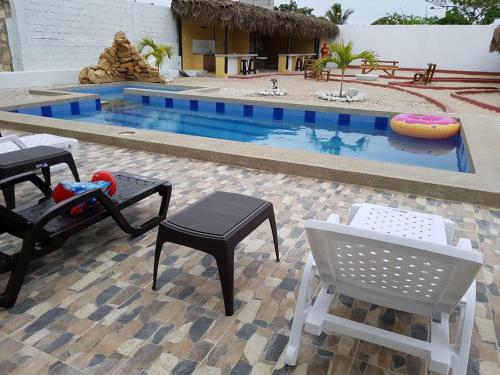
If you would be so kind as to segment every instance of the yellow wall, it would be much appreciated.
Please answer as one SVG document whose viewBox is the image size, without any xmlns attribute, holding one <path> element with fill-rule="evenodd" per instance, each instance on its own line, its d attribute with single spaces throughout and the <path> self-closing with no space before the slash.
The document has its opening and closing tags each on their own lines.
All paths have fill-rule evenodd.
<svg viewBox="0 0 500 375">
<path fill-rule="evenodd" d="M 237 30 L 229 30 L 229 53 L 245 53 L 243 54 L 249 53 L 249 33 L 245 31 Z"/>
<path fill-rule="evenodd" d="M 281 72 L 287 72 L 286 66 L 286 62 L 287 58 L 286 56 L 280 55 L 278 59 L 278 71 Z"/>
<path fill-rule="evenodd" d="M 290 53 L 314 53 L 314 38 L 300 38 L 292 37 L 290 45 Z"/>
<path fill-rule="evenodd" d="M 182 63 L 183 69 L 190 70 L 203 70 L 203 56 L 199 55 L 193 55 L 192 53 L 193 39 L 212 40 L 214 32 L 213 27 L 202 28 L 200 23 L 190 19 L 182 19 Z"/>
<path fill-rule="evenodd" d="M 192 47 L 193 45 L 193 39 L 209 40 L 213 40 L 215 34 L 216 53 L 225 53 L 224 42 L 224 28 L 211 25 L 202 25 L 199 21 L 184 18 L 182 21 L 182 68 L 188 70 L 203 70 L 203 56 L 199 55 L 193 55 Z M 228 53 L 249 53 L 249 33 L 245 31 L 236 30 L 229 30 L 228 37 Z M 216 68 L 219 65 L 216 60 Z M 207 26 L 205 29 L 200 26 Z"/>
<path fill-rule="evenodd" d="M 216 57 L 216 77 L 219 78 L 227 78 L 228 76 L 228 74 L 224 72 L 225 64 L 225 58 L 223 57 Z"/>
</svg>

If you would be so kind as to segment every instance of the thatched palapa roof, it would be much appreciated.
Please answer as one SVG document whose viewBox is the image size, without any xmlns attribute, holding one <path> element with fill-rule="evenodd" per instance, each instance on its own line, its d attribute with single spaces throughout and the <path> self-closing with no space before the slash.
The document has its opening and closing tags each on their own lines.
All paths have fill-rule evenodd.
<svg viewBox="0 0 500 375">
<path fill-rule="evenodd" d="M 500 53 L 500 26 L 497 26 L 495 29 L 491 42 L 490 47 L 490 52 L 496 52 Z"/>
<path fill-rule="evenodd" d="M 233 29 L 235 28 L 252 32 L 258 31 L 263 34 L 278 34 L 286 36 L 313 37 L 333 39 L 339 34 L 339 30 L 337 26 L 329 21 L 317 17 L 304 15 L 299 13 L 274 11 L 261 7 L 231 0 L 172 0 L 172 10 L 177 17 L 193 18 L 205 23 L 213 25 L 219 25 Z"/>
</svg>

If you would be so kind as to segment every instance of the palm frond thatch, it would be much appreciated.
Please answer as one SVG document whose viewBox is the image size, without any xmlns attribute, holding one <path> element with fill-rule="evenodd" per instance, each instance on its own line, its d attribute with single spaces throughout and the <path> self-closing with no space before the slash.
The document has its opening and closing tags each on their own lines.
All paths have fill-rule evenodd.
<svg viewBox="0 0 500 375">
<path fill-rule="evenodd" d="M 172 10 L 177 17 L 193 18 L 210 25 L 219 25 L 233 29 L 235 28 L 252 32 L 257 31 L 264 34 L 278 34 L 286 36 L 313 37 L 317 38 L 334 39 L 339 33 L 338 26 L 318 17 L 304 15 L 299 13 L 274 11 L 257 6 L 229 0 L 172 0 Z"/>
<path fill-rule="evenodd" d="M 496 52 L 500 53 L 500 26 L 497 26 L 495 29 L 491 42 L 490 47 L 490 52 Z"/>
</svg>

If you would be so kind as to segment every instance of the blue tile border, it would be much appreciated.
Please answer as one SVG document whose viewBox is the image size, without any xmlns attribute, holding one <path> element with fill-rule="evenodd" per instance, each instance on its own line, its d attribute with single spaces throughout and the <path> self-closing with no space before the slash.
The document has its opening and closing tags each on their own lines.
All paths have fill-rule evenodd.
<svg viewBox="0 0 500 375">
<path fill-rule="evenodd" d="M 376 117 L 375 119 L 374 128 L 378 130 L 387 130 L 389 123 L 389 119 L 386 117 Z"/>
<path fill-rule="evenodd" d="M 95 99 L 95 106 L 97 111 L 101 111 L 102 110 L 102 106 L 101 101 L 100 99 Z"/>
<path fill-rule="evenodd" d="M 41 113 L 43 117 L 52 117 L 52 109 L 50 105 L 46 106 L 41 106 Z"/>
<path fill-rule="evenodd" d="M 225 103 L 221 102 L 216 102 L 216 113 L 220 114 L 224 114 L 225 112 Z"/>
<path fill-rule="evenodd" d="M 349 114 L 339 114 L 338 117 L 338 125 L 345 126 L 349 126 L 350 124 L 351 119 L 351 115 Z"/>
<path fill-rule="evenodd" d="M 174 103 L 173 102 L 173 98 L 165 98 L 165 107 L 168 108 L 173 108 Z"/>
<path fill-rule="evenodd" d="M 244 117 L 253 117 L 253 112 L 254 108 L 253 105 L 244 105 L 243 108 Z"/>
<path fill-rule="evenodd" d="M 273 108 L 273 120 L 283 120 L 284 110 L 283 108 Z"/>
<path fill-rule="evenodd" d="M 199 101 L 197 100 L 190 100 L 190 111 L 196 111 L 197 113 L 199 106 Z"/>
<path fill-rule="evenodd" d="M 150 97 L 148 96 L 144 96 L 143 94 L 142 99 L 142 104 L 145 105 L 149 105 L 150 103 Z"/>
<path fill-rule="evenodd" d="M 304 113 L 304 122 L 309 123 L 315 123 L 316 121 L 316 113 L 315 111 L 305 110 Z"/>
<path fill-rule="evenodd" d="M 71 102 L 70 104 L 71 114 L 74 115 L 79 115 L 80 113 L 80 106 L 79 102 Z"/>
</svg>

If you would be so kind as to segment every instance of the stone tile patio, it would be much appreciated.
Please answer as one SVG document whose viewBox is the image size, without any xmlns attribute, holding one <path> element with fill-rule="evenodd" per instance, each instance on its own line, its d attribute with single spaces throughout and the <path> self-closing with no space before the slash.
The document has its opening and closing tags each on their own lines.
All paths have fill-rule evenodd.
<svg viewBox="0 0 500 375">
<path fill-rule="evenodd" d="M 332 212 L 339 213 L 345 222 L 351 203 L 368 202 L 440 214 L 450 218 L 458 224 L 457 236 L 469 237 L 483 251 L 486 263 L 478 277 L 476 318 L 468 374 L 500 374 L 500 308 L 500 210 L 344 184 L 260 171 L 82 142 L 77 158 L 80 174 L 85 180 L 97 169 L 126 170 L 150 176 L 167 178 L 174 184 L 170 213 L 175 212 L 214 190 L 223 190 L 253 195 L 271 201 L 275 208 L 282 259 L 278 264 L 274 259 L 271 231 L 265 224 L 238 246 L 235 262 L 235 317 L 225 317 L 215 261 L 209 256 L 184 247 L 167 245 L 162 254 L 158 292 L 151 291 L 152 265 L 156 230 L 131 240 L 109 219 L 69 240 L 62 249 L 36 262 L 22 290 L 16 306 L 8 311 L 0 311 L 0 374 L 255 374 L 378 374 L 427 374 L 424 360 L 345 336 L 333 335 L 305 336 L 296 368 L 284 367 L 283 358 L 308 247 L 303 228 L 303 220 L 310 218 L 325 219 Z M 331 307 L 336 314 L 422 339 L 428 337 L 428 321 L 424 318 L 342 297 Z M 157 200 L 150 199 L 128 211 L 129 217 L 139 220 L 157 211 Z M 2 234 L 0 238 L 0 251 L 15 252 L 20 242 Z M 20 199 L 33 199 L 32 189 L 27 186 L 19 190 Z M 70 177 L 66 170 L 54 173 L 54 180 Z"/>
</svg>

